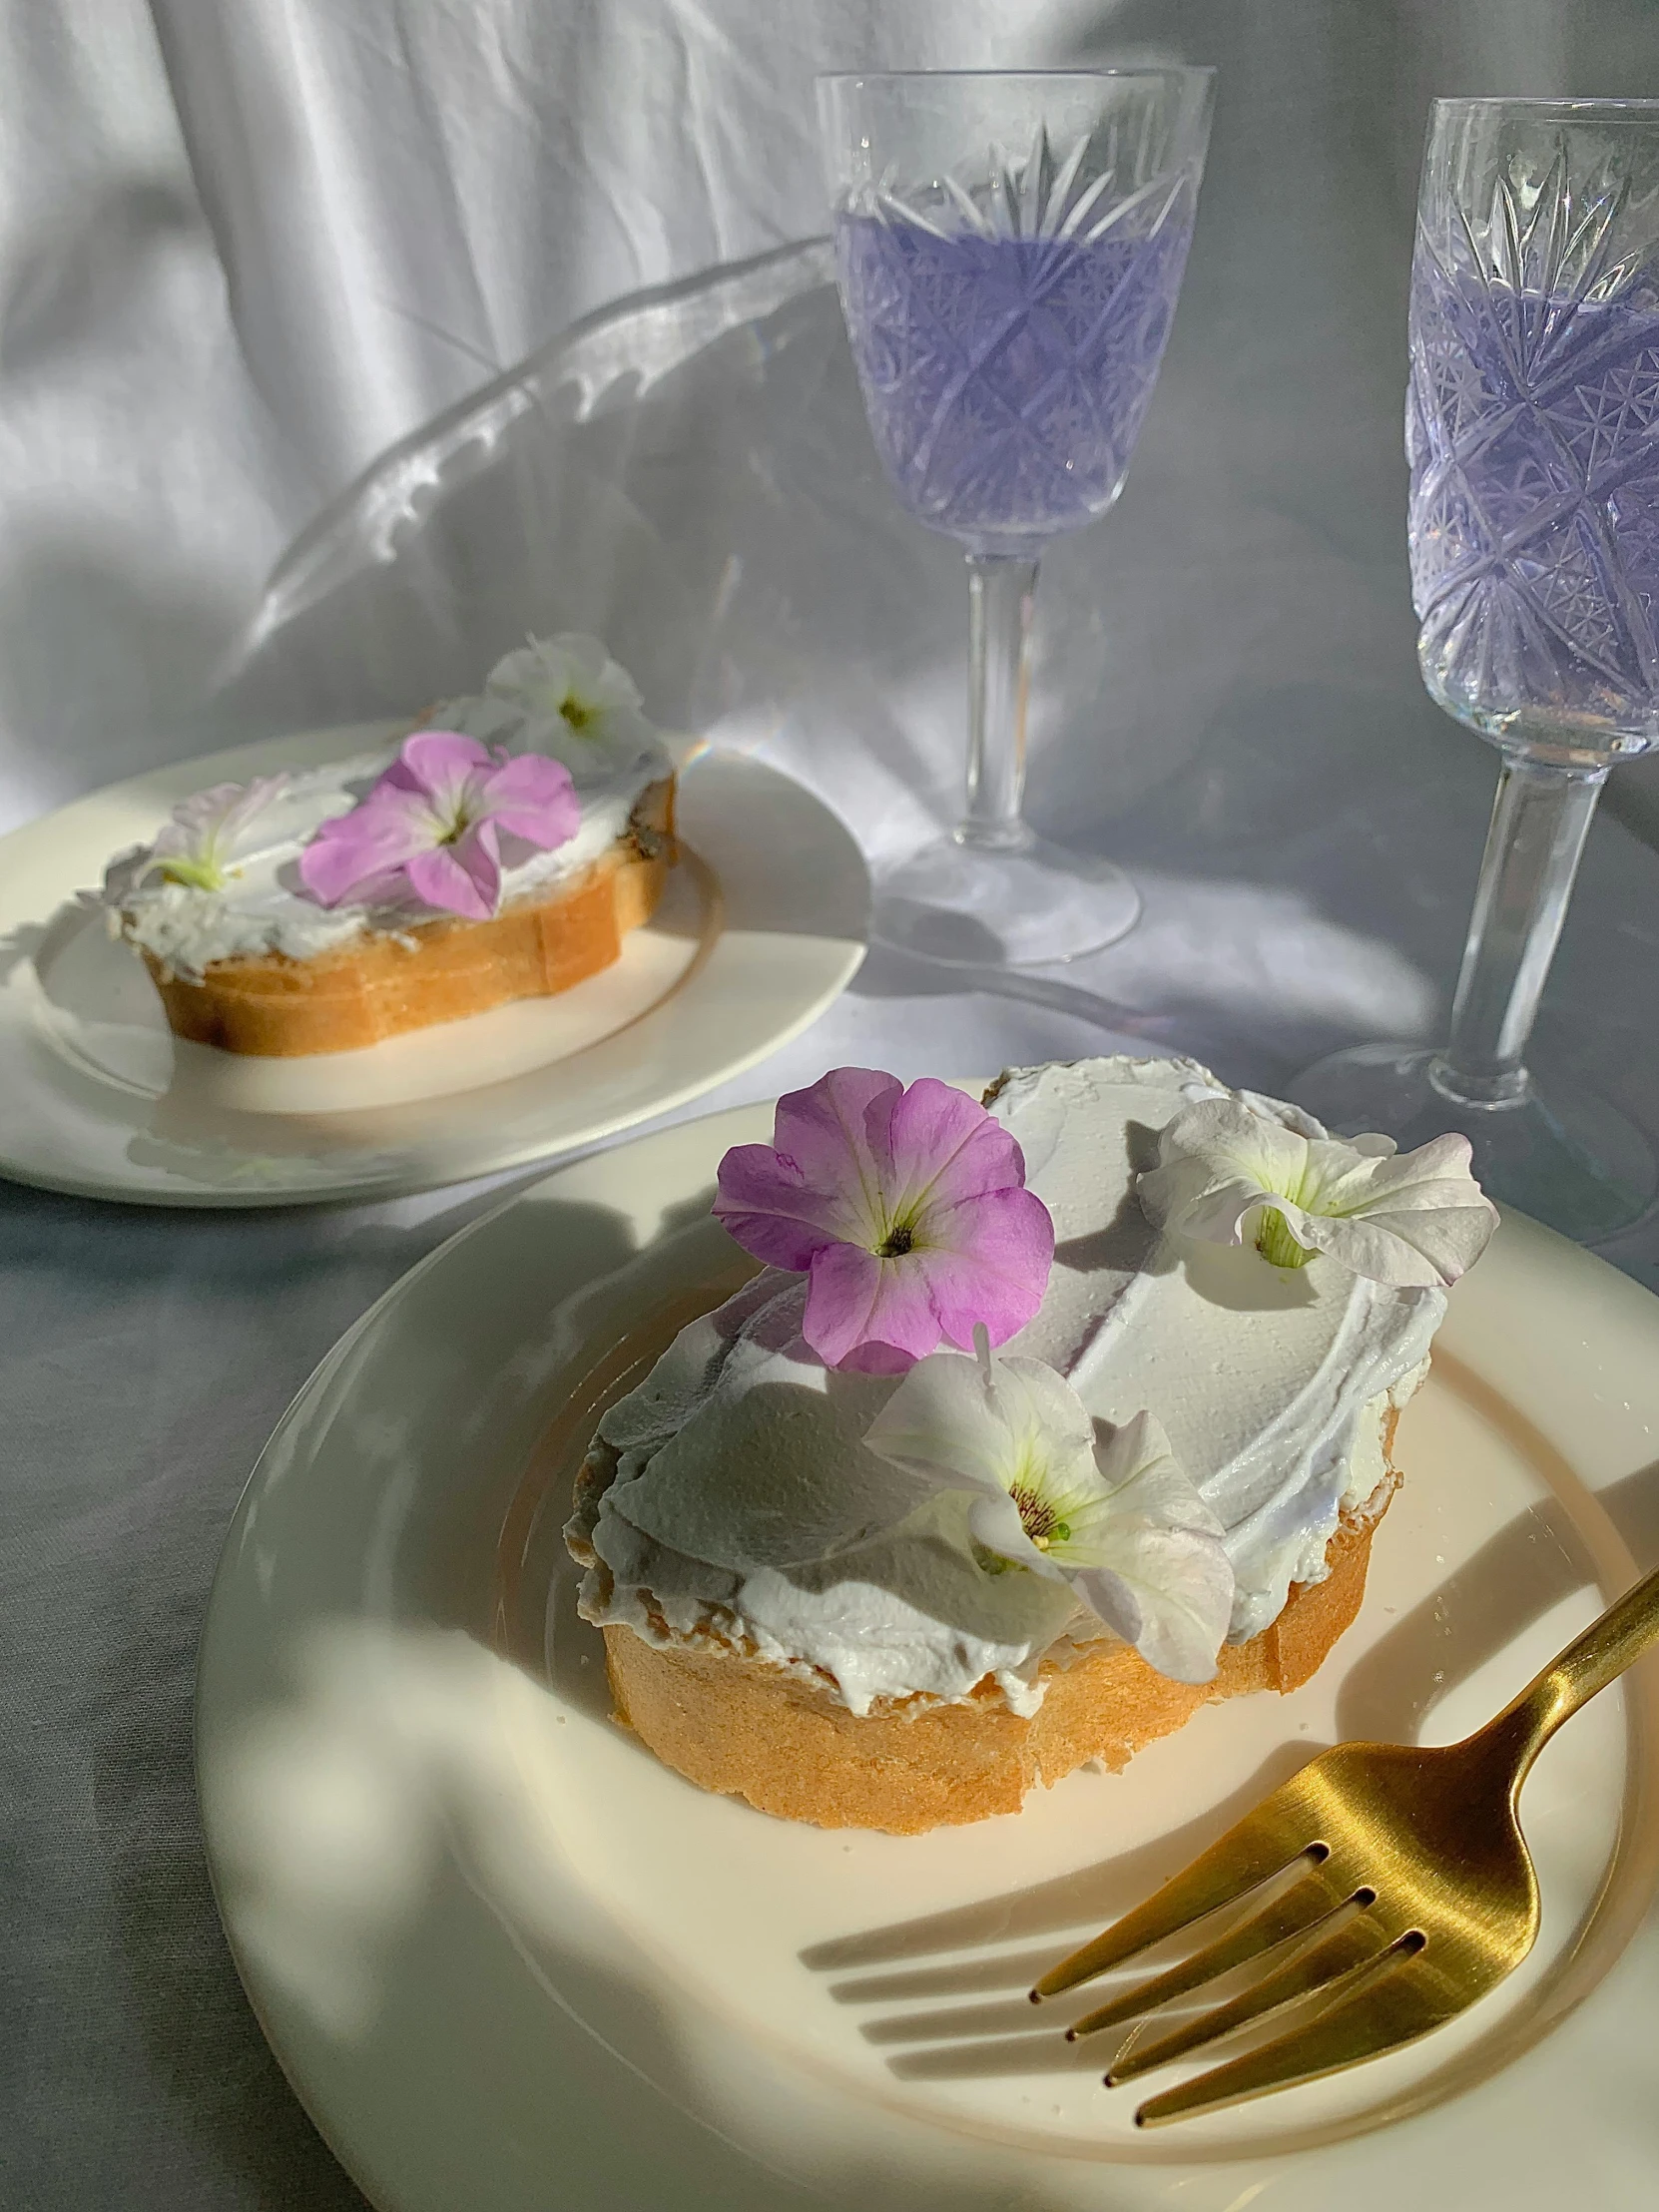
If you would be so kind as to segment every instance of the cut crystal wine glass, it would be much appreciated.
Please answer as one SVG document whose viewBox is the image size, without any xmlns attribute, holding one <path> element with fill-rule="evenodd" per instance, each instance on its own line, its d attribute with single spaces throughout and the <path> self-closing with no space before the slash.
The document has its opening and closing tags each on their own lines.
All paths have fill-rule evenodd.
<svg viewBox="0 0 1659 2212">
<path fill-rule="evenodd" d="M 1409 313 L 1409 543 L 1423 682 L 1438 706 L 1497 746 L 1503 762 L 1446 1043 L 1432 1052 L 1380 1044 L 1332 1055 L 1299 1080 L 1296 1098 L 1339 1133 L 1379 1128 L 1406 1145 L 1457 1127 L 1473 1138 L 1477 1171 L 1492 1192 L 1578 1239 L 1604 1238 L 1642 1214 L 1655 1193 L 1655 1163 L 1645 1139 L 1610 1105 L 1551 1072 L 1538 1086 L 1523 1059 L 1597 799 L 1611 767 L 1659 742 L 1659 102 L 1448 100 L 1433 105 L 1420 190 Z"/>
<path fill-rule="evenodd" d="M 1162 68 L 1091 73 L 923 73 L 830 77 L 819 81 L 822 136 L 834 209 L 840 295 L 871 431 L 886 475 L 909 513 L 964 546 L 970 584 L 967 810 L 958 827 L 877 879 L 874 933 L 902 949 L 962 964 L 1065 961 L 1113 941 L 1135 923 L 1140 897 L 1118 868 L 1036 836 L 1022 816 L 1033 597 L 1042 549 L 1057 534 L 1083 528 L 1114 505 L 1157 377 L 1186 262 L 1208 134 L 1214 72 Z"/>
</svg>

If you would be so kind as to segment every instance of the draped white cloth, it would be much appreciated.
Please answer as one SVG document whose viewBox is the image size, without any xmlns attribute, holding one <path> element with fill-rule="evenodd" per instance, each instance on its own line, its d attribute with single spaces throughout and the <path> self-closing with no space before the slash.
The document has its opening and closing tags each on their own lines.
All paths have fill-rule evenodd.
<svg viewBox="0 0 1659 2212">
<path fill-rule="evenodd" d="M 739 1089 L 754 1097 L 842 1059 L 957 1071 L 1132 1042 L 1191 1049 L 1265 1087 L 1352 1037 L 1432 1030 L 1460 947 L 1494 762 L 1422 699 L 1405 584 L 1399 439 L 1405 276 L 1423 111 L 1434 91 L 1659 93 L 1659 49 L 1638 0 L 21 0 L 0 7 L 0 829 L 137 768 L 252 735 L 458 691 L 529 626 L 591 626 L 634 668 L 659 719 L 767 752 L 837 805 L 877 854 L 948 815 L 959 767 L 964 616 L 954 552 L 901 518 L 875 472 L 825 268 L 810 76 L 823 66 L 1039 64 L 1155 56 L 1219 64 L 1218 114 L 1197 239 L 1163 379 L 1119 511 L 1046 564 L 1032 810 L 1041 825 L 1127 861 L 1147 890 L 1147 922 L 1119 948 L 1066 974 L 961 984 L 876 956 L 843 1006 Z M 283 1402 L 336 1334 L 475 1199 L 276 1219 L 142 1216 L 0 1187 L 0 1788 L 9 1872 L 0 1901 L 0 2195 L 9 2205 L 167 2212 L 355 2202 L 267 2057 L 222 1950 L 195 1834 L 188 1751 L 192 1653 L 210 1573 L 238 1487 Z M 1591 1071 L 1651 1130 L 1658 1087 L 1659 806 L 1639 770 L 1621 772 L 1587 858 L 1541 1041 Z M 1654 1277 L 1650 1231 L 1616 1256 Z"/>
</svg>

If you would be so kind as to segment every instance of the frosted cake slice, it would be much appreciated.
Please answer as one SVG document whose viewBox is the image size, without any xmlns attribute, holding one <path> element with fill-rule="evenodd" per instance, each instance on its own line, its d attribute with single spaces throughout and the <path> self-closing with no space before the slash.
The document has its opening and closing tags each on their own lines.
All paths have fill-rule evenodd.
<svg viewBox="0 0 1659 2212">
<path fill-rule="evenodd" d="M 681 1334 L 644 1382 L 605 1413 L 582 1474 L 566 1542 L 583 1568 L 581 1611 L 602 1628 L 618 1713 L 659 1757 L 695 1782 L 790 1819 L 907 1833 L 1017 1809 L 1027 1789 L 1093 1758 L 1114 1769 L 1212 1699 L 1305 1683 L 1360 1608 L 1372 1542 L 1399 1477 L 1391 1452 L 1398 1412 L 1424 1379 L 1449 1280 L 1479 1252 L 1493 1221 L 1453 1137 L 1399 1160 L 1383 1139 L 1339 1146 L 1297 1109 L 1227 1089 L 1194 1061 L 1109 1058 L 1008 1072 L 987 1095 L 987 1130 L 1051 1225 L 1051 1261 L 1028 1318 L 991 1353 L 944 1298 L 941 1348 L 922 1357 L 866 1343 L 832 1366 L 811 1342 L 816 1276 L 774 1265 Z M 1303 1179 L 1279 1201 L 1213 1166 L 1242 1130 Z M 977 1388 L 1013 1438 L 1002 1500 L 950 1423 L 979 1420 Z M 922 1237 L 890 1213 L 871 1248 L 877 1269 L 916 1259 Z M 828 1221 L 801 1143 L 770 1156 L 803 1185 L 800 1212 Z M 1079 1419 L 1095 1471 L 1044 1472 Z M 868 1115 L 894 1114 L 892 1079 L 867 1077 Z M 755 1250 L 730 1183 L 722 1165 L 722 1218 Z M 1294 1226 L 1299 1256 L 1277 1264 L 1262 1248 Z M 1020 1390 L 1039 1410 L 1006 1418 Z M 1354 1272 L 1355 1254 L 1393 1280 Z"/>
<path fill-rule="evenodd" d="M 675 763 L 639 710 L 639 693 L 596 640 L 565 636 L 532 643 L 496 665 L 481 695 L 441 703 L 400 743 L 322 767 L 206 791 L 185 802 L 155 838 L 112 861 L 102 893 L 116 928 L 144 958 L 175 1034 L 239 1053 L 281 1056 L 348 1050 L 518 998 L 560 992 L 613 964 L 628 932 L 651 917 L 675 858 Z"/>
</svg>

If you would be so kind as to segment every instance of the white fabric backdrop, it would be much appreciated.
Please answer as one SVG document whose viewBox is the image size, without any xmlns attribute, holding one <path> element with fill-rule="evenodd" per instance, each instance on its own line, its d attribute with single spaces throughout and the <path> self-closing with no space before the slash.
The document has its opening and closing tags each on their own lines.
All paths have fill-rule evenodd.
<svg viewBox="0 0 1659 2212">
<path fill-rule="evenodd" d="M 1659 93 L 1659 35 L 1638 0 L 0 0 L 0 828 L 140 766 L 335 712 L 407 709 L 466 680 L 533 620 L 592 623 L 636 666 L 658 715 L 767 752 L 828 794 L 876 849 L 948 811 L 960 747 L 962 616 L 954 554 L 899 518 L 877 478 L 820 261 L 792 247 L 823 227 L 809 82 L 819 66 L 1041 63 L 1154 54 L 1221 65 L 1218 120 L 1198 236 L 1165 374 L 1119 512 L 1054 555 L 1043 588 L 1036 817 L 1130 862 L 1149 893 L 1143 930 L 1097 963 L 998 990 L 874 958 L 839 1009 L 739 1089 L 754 1097 L 853 1056 L 912 1073 L 1167 1041 L 1270 1087 L 1320 1050 L 1383 1028 L 1426 1033 L 1439 1017 L 1460 941 L 1494 764 L 1421 698 L 1405 593 L 1399 441 L 1404 283 L 1423 107 L 1432 91 Z M 320 2207 L 357 2201 L 285 2092 L 225 1960 L 202 1870 L 189 1782 L 190 1665 L 209 1576 L 240 1483 L 287 1395 L 365 1303 L 479 1202 L 474 1195 L 287 1219 L 147 1217 L 0 1187 L 0 2201 L 26 2207 Z M 1592 1069 L 1652 1129 L 1658 1092 L 1659 809 L 1627 770 L 1593 838 L 1541 1041 Z M 1655 1239 L 1639 1235 L 1615 1255 L 1655 1279 Z"/>
<path fill-rule="evenodd" d="M 1239 497 L 1331 530 L 1374 506 L 1399 624 L 1396 426 L 1403 271 L 1423 112 L 1430 91 L 1653 91 L 1656 39 L 1647 0 L 3 0 L 0 63 L 8 113 L 0 194 L 0 828 L 124 768 L 171 754 L 244 634 L 266 576 L 300 530 L 387 447 L 577 320 L 620 298 L 811 235 L 824 227 L 809 80 L 822 66 L 1051 63 L 1107 55 L 1212 59 L 1223 71 L 1214 160 L 1176 347 L 1206 405 L 1160 403 L 1165 431 L 1203 438 L 1203 521 Z"/>
</svg>

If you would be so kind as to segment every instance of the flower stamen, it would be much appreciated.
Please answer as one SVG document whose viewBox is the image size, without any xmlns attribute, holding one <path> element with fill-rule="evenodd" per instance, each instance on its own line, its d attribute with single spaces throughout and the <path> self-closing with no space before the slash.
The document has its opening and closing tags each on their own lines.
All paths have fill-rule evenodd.
<svg viewBox="0 0 1659 2212">
<path fill-rule="evenodd" d="M 913 1234 L 911 1228 L 903 1224 L 895 1224 L 890 1229 L 886 1237 L 874 1248 L 876 1256 L 883 1259 L 892 1259 L 902 1257 L 910 1253 L 913 1247 Z"/>
<path fill-rule="evenodd" d="M 1010 1488 L 1010 1494 L 1016 1506 L 1024 1532 L 1038 1548 L 1046 1550 L 1053 1541 L 1065 1541 L 1069 1536 L 1069 1528 L 1059 1519 L 1053 1504 L 1043 1497 L 1039 1488 L 1028 1482 L 1018 1482 Z"/>
</svg>

